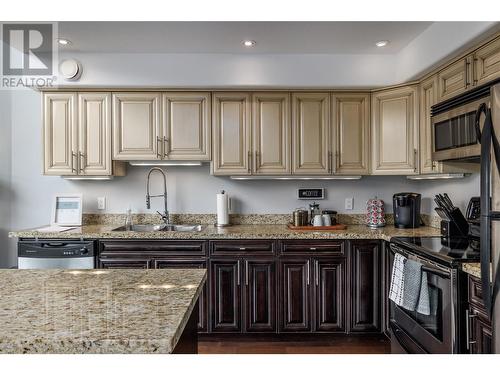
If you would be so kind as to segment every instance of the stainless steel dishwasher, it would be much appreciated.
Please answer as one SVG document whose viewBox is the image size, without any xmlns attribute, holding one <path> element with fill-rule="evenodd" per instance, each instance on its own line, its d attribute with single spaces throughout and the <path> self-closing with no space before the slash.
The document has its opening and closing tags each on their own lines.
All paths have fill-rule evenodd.
<svg viewBox="0 0 500 375">
<path fill-rule="evenodd" d="M 18 269 L 93 269 L 95 265 L 95 243 L 92 241 L 81 241 L 41 240 L 27 241 L 18 241 Z"/>
</svg>

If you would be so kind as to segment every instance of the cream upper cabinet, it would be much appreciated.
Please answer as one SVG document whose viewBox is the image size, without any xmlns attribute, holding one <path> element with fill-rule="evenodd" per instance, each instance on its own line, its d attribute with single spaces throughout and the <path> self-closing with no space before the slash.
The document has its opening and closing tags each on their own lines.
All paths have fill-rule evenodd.
<svg viewBox="0 0 500 375">
<path fill-rule="evenodd" d="M 436 173 L 440 172 L 440 163 L 432 161 L 432 150 L 433 138 L 431 122 L 431 108 L 437 101 L 437 76 L 434 75 L 420 83 L 420 116 L 419 120 L 420 124 L 420 173 L 425 174 Z"/>
<path fill-rule="evenodd" d="M 398 88 L 381 91 L 372 94 L 372 174 L 379 175 L 406 175 L 418 173 L 418 90 L 416 86 L 406 86 Z"/>
<path fill-rule="evenodd" d="M 495 79 L 500 77 L 500 37 L 499 37 L 475 51 L 473 56 L 474 60 L 474 85 L 481 85 Z"/>
<path fill-rule="evenodd" d="M 163 141 L 161 138 L 161 130 L 160 126 L 161 122 L 160 114 L 161 94 L 154 92 L 118 92 L 112 94 L 113 102 L 113 159 L 118 160 L 153 160 L 161 158 L 163 150 Z"/>
<path fill-rule="evenodd" d="M 250 174 L 252 170 L 251 139 L 251 96 L 249 93 L 229 92 L 218 92 L 213 94 L 213 119 L 212 123 L 213 129 L 213 152 L 212 173 L 215 175 L 246 175 Z"/>
<path fill-rule="evenodd" d="M 331 143 L 330 139 L 331 135 L 330 122 L 330 100 L 329 93 L 292 93 L 292 134 L 293 156 L 292 173 L 302 175 L 323 175 L 332 173 L 332 156 L 330 147 Z"/>
<path fill-rule="evenodd" d="M 43 127 L 44 149 L 44 174 L 49 175 L 77 175 L 77 154 L 78 150 L 77 137 L 77 93 L 45 93 L 42 95 L 43 101 Z"/>
<path fill-rule="evenodd" d="M 272 175 L 291 174 L 291 134 L 290 109 L 290 93 L 254 93 L 252 96 L 252 115 L 253 151 L 253 174 Z"/>
<path fill-rule="evenodd" d="M 78 155 L 78 173 L 82 175 L 112 175 L 111 124 L 111 93 L 82 93 L 78 95 Z"/>
<path fill-rule="evenodd" d="M 362 93 L 333 93 L 332 98 L 333 138 L 335 166 L 334 173 L 344 175 L 364 175 L 369 174 L 369 153 L 370 119 L 370 95 Z"/>
<path fill-rule="evenodd" d="M 443 101 L 449 99 L 466 91 L 471 87 L 471 57 L 469 56 L 455 62 L 438 72 L 438 101 Z"/>
<path fill-rule="evenodd" d="M 163 145 L 163 158 L 171 160 L 211 160 L 211 110 L 210 93 L 206 92 L 168 92 L 163 94 L 163 103 L 162 107 L 164 128 L 162 141 Z"/>
</svg>

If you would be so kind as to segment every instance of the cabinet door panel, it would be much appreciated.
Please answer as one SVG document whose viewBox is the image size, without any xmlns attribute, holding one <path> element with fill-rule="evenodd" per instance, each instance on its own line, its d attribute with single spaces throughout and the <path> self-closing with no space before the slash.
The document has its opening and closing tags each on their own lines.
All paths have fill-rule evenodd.
<svg viewBox="0 0 500 375">
<path fill-rule="evenodd" d="M 330 134 L 330 101 L 328 93 L 294 93 L 292 96 L 292 109 L 293 161 L 293 174 L 316 175 L 330 174 L 332 169 L 331 165 Z"/>
<path fill-rule="evenodd" d="M 76 158 L 77 148 L 77 97 L 75 93 L 43 93 L 43 111 L 44 159 L 44 174 L 49 175 L 73 175 L 77 174 L 77 162 Z"/>
<path fill-rule="evenodd" d="M 368 161 L 369 153 L 369 133 L 370 111 L 370 94 L 334 94 L 332 97 L 332 114 L 334 121 L 333 127 L 334 131 L 333 142 L 335 146 L 335 174 L 369 174 L 369 165 Z"/>
<path fill-rule="evenodd" d="M 88 175 L 112 175 L 111 124 L 111 93 L 82 93 L 78 94 L 79 106 L 79 165 L 79 174 Z"/>
<path fill-rule="evenodd" d="M 459 60 L 445 68 L 438 73 L 438 100 L 443 101 L 449 99 L 466 91 L 470 86 L 469 76 L 471 76 L 470 71 L 470 57 L 466 57 L 466 58 Z"/>
<path fill-rule="evenodd" d="M 211 332 L 241 332 L 241 300 L 240 296 L 241 286 L 240 262 L 237 260 L 213 260 L 210 265 L 211 271 L 211 283 L 210 288 L 211 292 Z"/>
<path fill-rule="evenodd" d="M 310 261 L 302 259 L 292 260 L 280 260 L 280 299 L 281 314 L 280 330 L 284 332 L 289 331 L 311 331 L 311 314 L 310 309 L 311 305 L 310 290 Z"/>
<path fill-rule="evenodd" d="M 251 173 L 251 146 L 250 117 L 251 105 L 250 94 L 246 93 L 215 93 L 213 96 L 213 145 L 214 149 L 213 154 L 212 173 L 215 175 L 246 175 Z"/>
<path fill-rule="evenodd" d="M 418 92 L 416 86 L 410 86 L 375 93 L 372 98 L 372 156 L 373 162 L 372 173 L 382 175 L 405 175 L 418 173 L 418 115 L 417 111 L 418 105 Z"/>
<path fill-rule="evenodd" d="M 426 174 L 439 172 L 439 168 L 438 163 L 432 161 L 433 139 L 431 121 L 431 108 L 437 101 L 437 76 L 432 76 L 421 83 L 420 88 L 420 158 L 420 171 L 422 174 Z"/>
<path fill-rule="evenodd" d="M 141 93 L 113 93 L 113 158 L 117 160 L 151 160 L 158 159 L 161 154 L 162 148 L 161 143 L 158 141 L 161 134 L 160 123 L 160 101 L 161 97 L 160 93 Z"/>
<path fill-rule="evenodd" d="M 183 259 L 168 258 L 166 259 L 154 259 L 154 268 L 159 269 L 176 269 L 174 268 L 189 269 L 194 268 L 199 269 L 203 269 L 207 266 L 205 260 Z M 202 291 L 198 300 L 199 309 L 198 328 L 199 332 L 207 332 L 207 317 L 208 313 L 207 308 L 207 301 L 208 281 L 203 287 L 203 291 Z"/>
<path fill-rule="evenodd" d="M 210 160 L 211 156 L 211 123 L 211 110 L 210 93 L 197 92 L 193 93 L 169 93 L 163 93 L 164 135 L 164 154 L 166 159 L 175 160 Z"/>
<path fill-rule="evenodd" d="M 351 246 L 352 272 L 352 298 L 351 331 L 374 332 L 380 331 L 380 299 L 381 281 L 379 267 L 380 269 L 380 245 L 378 241 L 376 242 L 352 242 Z"/>
<path fill-rule="evenodd" d="M 246 321 L 245 328 L 247 332 L 276 332 L 276 266 L 273 258 L 268 260 L 245 260 L 245 303 Z"/>
<path fill-rule="evenodd" d="M 335 259 L 316 259 L 314 262 L 315 268 L 314 272 L 315 282 L 316 318 L 315 331 L 345 331 L 345 316 L 346 306 L 345 293 L 346 287 L 345 258 L 337 258 Z"/>
<path fill-rule="evenodd" d="M 470 305 L 470 311 L 471 315 L 470 320 L 470 335 L 469 352 L 472 354 L 492 354 L 492 326 L 485 312 Z"/>
<path fill-rule="evenodd" d="M 481 85 L 500 77 L 500 38 L 498 38 L 477 50 L 474 54 L 474 85 Z"/>
<path fill-rule="evenodd" d="M 291 169 L 290 156 L 291 125 L 289 113 L 290 109 L 289 100 L 289 93 L 254 93 L 252 99 L 253 114 L 252 121 L 254 148 L 254 172 L 257 174 L 269 174 L 273 175 L 284 174 L 290 174 Z"/>
<path fill-rule="evenodd" d="M 110 269 L 146 269 L 150 268 L 150 259 L 130 259 L 132 258 L 123 259 L 117 258 L 113 259 L 106 258 L 108 259 L 99 259 L 99 268 Z"/>
</svg>

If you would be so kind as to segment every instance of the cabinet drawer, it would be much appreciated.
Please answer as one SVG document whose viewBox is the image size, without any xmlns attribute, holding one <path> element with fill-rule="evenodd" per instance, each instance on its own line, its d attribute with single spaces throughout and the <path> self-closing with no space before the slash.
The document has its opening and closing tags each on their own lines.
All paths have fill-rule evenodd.
<svg viewBox="0 0 500 375">
<path fill-rule="evenodd" d="M 105 241 L 101 242 L 100 251 L 100 257 L 115 257 L 119 256 L 124 257 L 129 257 L 134 255 L 132 254 L 141 254 L 142 257 L 169 256 L 185 255 L 192 256 L 206 256 L 206 241 L 130 241 Z"/>
<path fill-rule="evenodd" d="M 484 310 L 485 308 L 483 302 L 483 296 L 482 291 L 481 280 L 475 277 L 469 275 L 468 280 L 468 289 L 469 303 L 475 305 L 475 306 Z"/>
<path fill-rule="evenodd" d="M 219 255 L 230 254 L 235 255 L 242 254 L 251 255 L 274 255 L 276 252 L 276 241 L 262 240 L 234 241 L 222 241 L 210 241 L 210 254 L 215 255 Z"/>
<path fill-rule="evenodd" d="M 282 241 L 281 246 L 281 254 L 290 254 L 303 253 L 312 254 L 323 253 L 327 254 L 344 255 L 345 252 L 344 247 L 344 241 L 333 241 L 315 240 L 309 241 L 292 240 L 288 241 Z"/>
</svg>

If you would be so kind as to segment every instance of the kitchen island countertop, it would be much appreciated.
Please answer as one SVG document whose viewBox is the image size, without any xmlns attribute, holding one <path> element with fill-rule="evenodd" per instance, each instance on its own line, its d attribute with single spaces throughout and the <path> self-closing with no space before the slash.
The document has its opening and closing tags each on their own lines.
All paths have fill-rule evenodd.
<svg viewBox="0 0 500 375">
<path fill-rule="evenodd" d="M 206 269 L 171 269 L 149 270 L 127 269 L 127 270 L 0 270 L 0 281 L 2 288 L 0 302 L 0 353 L 173 353 L 193 311 L 206 279 Z"/>
<path fill-rule="evenodd" d="M 347 230 L 323 231 L 310 230 L 304 231 L 288 229 L 286 225 L 272 224 L 252 224 L 250 225 L 236 225 L 229 227 L 219 228 L 212 225 L 204 225 L 201 232 L 170 232 L 166 231 L 150 232 L 112 231 L 120 225 L 86 225 L 73 230 L 62 232 L 39 232 L 33 229 L 17 231 L 9 233 L 10 237 L 25 238 L 50 238 L 73 239 L 83 238 L 92 239 L 127 239 L 131 240 L 162 239 L 283 239 L 376 239 L 389 241 L 394 236 L 416 237 L 427 236 L 440 236 L 440 229 L 428 226 L 413 229 L 398 229 L 391 225 L 382 228 L 372 229 L 364 225 L 348 225 Z"/>
</svg>

